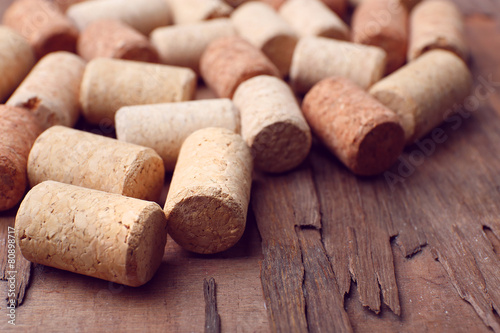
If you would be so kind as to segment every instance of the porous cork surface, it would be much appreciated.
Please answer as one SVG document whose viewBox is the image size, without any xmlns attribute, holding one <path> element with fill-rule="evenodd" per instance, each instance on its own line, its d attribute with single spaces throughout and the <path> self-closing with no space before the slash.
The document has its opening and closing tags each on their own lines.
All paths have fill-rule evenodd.
<svg viewBox="0 0 500 333">
<path fill-rule="evenodd" d="M 312 141 L 310 129 L 301 111 L 294 94 L 285 82 L 275 77 L 267 76 L 257 76 L 242 83 L 235 92 L 234 101 L 241 114 L 242 135 L 251 150 L 256 168 L 267 172 L 282 172 L 290 170 L 299 165 L 307 156 L 310 150 Z"/>
<path fill-rule="evenodd" d="M 461 104 L 469 94 L 472 87 L 472 76 L 466 64 L 456 54 L 443 50 L 432 50 L 375 84 L 370 90 L 371 94 L 389 108 L 399 115 L 405 132 L 405 138 L 409 145 L 427 133 L 442 122 L 453 113 L 453 106 Z"/>
<path fill-rule="evenodd" d="M 338 15 L 333 12 L 319 0 L 289 0 L 279 9 L 279 14 L 286 20 L 299 36 L 303 37 L 308 36 L 317 36 L 343 40 L 350 40 L 350 32 L 349 28 Z"/>
<path fill-rule="evenodd" d="M 155 203 L 51 181 L 47 181 L 38 185 L 31 190 L 23 201 L 16 216 L 15 229 L 16 240 L 24 257 L 29 261 L 134 287 L 142 285 L 150 280 L 161 263 L 166 242 L 166 219 L 160 206 Z"/>
<path fill-rule="evenodd" d="M 236 32 L 230 20 L 226 18 L 221 18 L 198 23 L 161 27 L 154 30 L 151 34 L 151 41 L 157 49 L 159 53 L 161 62 L 168 65 L 186 67 L 190 68 L 199 74 L 199 65 L 201 56 L 208 45 L 217 38 L 229 36 L 234 36 Z"/>
<path fill-rule="evenodd" d="M 149 62 L 158 62 L 159 58 L 158 53 L 155 48 L 146 37 L 131 27 L 117 20 L 107 19 L 102 19 L 91 23 L 82 31 L 77 44 L 77 51 L 80 56 L 88 61 L 98 57 L 122 59 Z"/>
<path fill-rule="evenodd" d="M 469 56 L 469 50 L 464 35 L 464 24 L 462 14 L 455 4 L 450 1 L 444 0 L 433 0 L 431 1 L 423 1 L 416 6 L 411 13 L 410 26 L 410 43 L 408 53 L 408 60 L 410 61 L 415 59 L 425 52 L 434 49 L 445 49 L 453 52 L 466 61 Z"/>
<path fill-rule="evenodd" d="M 23 37 L 9 28 L 0 26 L 0 70 L 2 77 L 0 81 L 0 102 L 4 102 L 20 83 L 29 72 L 35 63 L 35 58 L 30 45 Z"/>
<path fill-rule="evenodd" d="M 154 150 L 94 134 L 59 126 L 53 126 L 40 135 L 33 146 L 28 159 L 28 174 L 31 187 L 47 180 L 52 180 L 60 182 L 152 201 L 158 200 L 164 181 L 164 172 L 163 161 Z"/>
<path fill-rule="evenodd" d="M 212 100 L 204 100 L 174 103 L 158 104 L 125 107 L 120 109 L 115 116 L 117 139 L 127 142 L 154 149 L 163 160 L 166 171 L 173 171 L 183 142 L 191 134 L 197 130 L 208 127 L 222 127 L 238 133 L 240 129 L 240 114 L 230 99 L 214 99 Z"/>
<path fill-rule="evenodd" d="M 83 114 L 88 122 L 97 124 L 103 120 L 113 123 L 116 111 L 123 106 L 160 103 L 187 101 L 193 98 L 196 86 L 196 75 L 191 69 L 171 66 L 116 59 L 97 58 L 88 63 L 82 81 L 80 93 L 80 102 Z"/>
<path fill-rule="evenodd" d="M 240 6 L 231 14 L 231 19 L 239 35 L 250 42 L 253 45 L 259 49 L 276 65 L 282 76 L 289 74 L 291 61 L 294 49 L 298 39 L 297 35 L 290 25 L 274 10 L 270 6 L 260 2 L 251 1 Z"/>
<path fill-rule="evenodd" d="M 175 241 L 184 248 L 190 251 L 205 254 L 221 252 L 233 246 L 241 237 L 245 229 L 252 177 L 252 157 L 249 149 L 241 136 L 229 130 L 220 128 L 207 128 L 195 132 L 186 139 L 181 149 L 170 187 L 164 210 L 167 217 L 168 232 Z"/>
<path fill-rule="evenodd" d="M 408 47 L 408 12 L 400 0 L 365 0 L 356 9 L 353 16 L 352 25 L 352 40 L 356 43 L 377 46 L 383 49 L 387 54 L 387 58 L 386 73 L 391 73 L 399 68 L 406 62 L 406 58 Z M 386 18 L 382 23 L 379 19 L 382 14 Z"/>
<path fill-rule="evenodd" d="M 241 37 L 232 36 L 230 37 L 223 37 L 211 42 L 204 52 L 200 61 L 200 68 L 201 74 L 207 85 L 221 98 L 231 98 L 239 85 L 246 80 L 259 75 L 265 75 L 280 76 L 279 71 L 267 57 L 263 53 Z"/>
<path fill-rule="evenodd" d="M 0 105 L 0 212 L 14 207 L 20 201 L 25 193 L 28 184 L 27 173 L 27 161 L 30 150 L 37 137 L 41 133 L 41 129 L 37 124 L 36 120 L 27 110 L 4 105 Z"/>
<path fill-rule="evenodd" d="M 97 1 L 86 1 L 72 5 L 65 13 L 73 20 L 80 31 L 84 30 L 91 22 L 102 19 L 114 19 L 124 22 L 143 34 L 147 35 L 157 27 L 172 24 L 171 11 L 166 0 L 101 0 Z"/>
<path fill-rule="evenodd" d="M 385 70 L 386 62 L 386 55 L 385 51 L 378 47 L 362 45 L 341 41 L 320 37 L 305 37 L 300 39 L 297 45 L 293 56 L 290 77 L 291 84 L 294 90 L 299 93 L 306 93 L 314 85 L 323 79 L 333 76 L 338 76 L 345 77 L 364 89 L 369 87 L 382 78 Z"/>
<path fill-rule="evenodd" d="M 345 78 L 333 77 L 321 81 L 313 87 L 305 97 L 303 103 L 303 112 L 313 131 L 329 149 L 335 155 L 355 174 L 366 176 L 378 174 L 388 169 L 397 159 L 404 147 L 404 132 L 399 122 L 398 116 L 363 90 Z"/>
<path fill-rule="evenodd" d="M 173 18 L 175 24 L 185 24 L 192 23 L 229 16 L 234 9 L 222 0 L 163 0 L 168 2 L 172 10 Z"/>
<path fill-rule="evenodd" d="M 9 99 L 6 104 L 25 108 L 35 116 L 40 126 L 45 129 L 55 125 L 61 125 L 69 127 L 73 127 L 77 121 L 80 114 L 79 97 L 80 87 L 86 63 L 79 57 L 71 53 L 61 51 L 49 54 L 41 59 Z"/>
<path fill-rule="evenodd" d="M 42 57 L 50 52 L 61 51 L 75 52 L 78 35 L 78 30 L 72 21 L 62 13 L 56 5 L 48 1 L 30 0 L 17 0 L 5 11 L 3 18 L 3 24 L 15 30 L 28 40 L 38 58 Z"/>
</svg>

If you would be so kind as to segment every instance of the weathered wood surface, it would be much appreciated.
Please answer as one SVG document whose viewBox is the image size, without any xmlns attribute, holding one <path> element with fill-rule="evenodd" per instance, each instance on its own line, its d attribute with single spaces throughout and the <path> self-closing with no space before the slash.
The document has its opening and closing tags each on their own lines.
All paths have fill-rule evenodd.
<svg viewBox="0 0 500 333">
<path fill-rule="evenodd" d="M 205 333 L 221 333 L 221 328 L 220 317 L 218 313 L 217 307 L 216 292 L 216 284 L 214 278 L 205 279 L 203 285 L 204 290 L 205 308 Z"/>
</svg>

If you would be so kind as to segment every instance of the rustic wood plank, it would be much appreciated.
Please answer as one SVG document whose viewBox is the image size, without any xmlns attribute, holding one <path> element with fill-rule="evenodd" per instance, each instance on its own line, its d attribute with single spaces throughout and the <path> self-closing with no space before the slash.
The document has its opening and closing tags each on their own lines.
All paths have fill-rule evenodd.
<svg viewBox="0 0 500 333">
<path fill-rule="evenodd" d="M 205 333 L 221 333 L 221 326 L 220 317 L 217 310 L 216 291 L 216 284 L 213 278 L 204 279 L 203 288 L 204 288 L 205 310 Z"/>
</svg>

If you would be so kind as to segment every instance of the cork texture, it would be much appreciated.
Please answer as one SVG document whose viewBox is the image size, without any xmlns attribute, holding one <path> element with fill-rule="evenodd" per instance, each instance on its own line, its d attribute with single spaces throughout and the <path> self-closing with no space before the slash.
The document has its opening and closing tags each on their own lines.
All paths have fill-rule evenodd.
<svg viewBox="0 0 500 333">
<path fill-rule="evenodd" d="M 186 101 L 193 98 L 196 86 L 196 75 L 191 69 L 171 66 L 144 63 L 133 61 L 115 59 L 97 58 L 88 63 L 82 81 L 80 93 L 80 102 L 83 114 L 88 122 L 97 124 L 104 120 L 114 123 L 114 117 L 117 110 L 124 106 Z"/>
<path fill-rule="evenodd" d="M 51 181 L 47 181 L 38 185 L 31 190 L 23 201 L 16 216 L 15 229 L 16 240 L 24 257 L 29 261 L 130 286 L 135 287 L 145 284 L 151 279 L 161 263 L 166 242 L 166 219 L 160 206 L 155 203 Z"/>
<path fill-rule="evenodd" d="M 303 116 L 294 94 L 285 82 L 277 78 L 269 76 L 257 76 L 242 83 L 234 94 L 234 102 L 241 114 L 242 136 L 250 147 L 256 168 L 263 171 L 276 173 L 288 171 L 299 165 L 307 156 L 311 147 L 311 134 L 309 126 Z"/>
<path fill-rule="evenodd" d="M 260 0 L 260 1 L 269 5 L 276 10 L 280 10 L 278 9 L 288 0 Z"/>
<path fill-rule="evenodd" d="M 466 61 L 469 56 L 469 50 L 464 37 L 464 25 L 463 18 L 461 13 L 454 3 L 446 0 L 434 0 L 432 1 L 423 1 L 414 8 L 411 14 L 410 25 L 410 43 L 408 53 L 408 60 L 411 61 L 415 59 L 425 52 L 432 49 L 445 49 L 453 52 Z"/>
<path fill-rule="evenodd" d="M 112 19 L 124 22 L 143 34 L 148 35 L 153 30 L 158 27 L 172 24 L 171 11 L 166 0 L 100 0 L 98 1 L 87 1 L 75 4 L 68 9 L 66 13 L 76 24 L 79 30 L 84 30 L 91 22 L 102 19 Z"/>
<path fill-rule="evenodd" d="M 47 130 L 38 137 L 29 155 L 28 162 L 28 172 L 29 182 L 32 187 L 46 180 L 52 180 L 60 182 L 152 201 L 158 200 L 164 181 L 164 169 L 162 160 L 154 150 L 94 134 L 59 126 L 54 126 Z"/>
<path fill-rule="evenodd" d="M 91 1 L 89 0 L 52 0 L 52 1 L 62 12 L 66 12 L 68 8 L 72 5 L 85 1 Z"/>
<path fill-rule="evenodd" d="M 75 52 L 78 35 L 78 30 L 71 20 L 65 16 L 55 4 L 45 0 L 16 0 L 5 12 L 3 18 L 3 24 L 13 29 L 26 38 L 32 47 L 38 59 L 51 52 L 62 51 Z"/>
<path fill-rule="evenodd" d="M 47 55 L 40 60 L 22 83 L 16 90 L 7 102 L 7 105 L 22 107 L 26 109 L 36 117 L 39 125 L 44 129 L 48 128 L 55 125 L 61 125 L 69 127 L 73 127 L 76 123 L 80 114 L 79 99 L 80 86 L 86 64 L 81 58 L 71 53 L 59 51 Z"/>
<path fill-rule="evenodd" d="M 0 71 L 2 74 L 2 78 L 0 81 L 0 102 L 4 102 L 22 81 L 29 72 L 35 63 L 35 58 L 30 45 L 23 37 L 7 27 L 0 26 Z"/>
<path fill-rule="evenodd" d="M 221 18 L 198 23 L 161 27 L 154 30 L 151 35 L 151 42 L 157 48 L 162 63 L 169 65 L 192 68 L 197 74 L 200 71 L 199 66 L 200 60 L 203 53 L 207 46 L 213 41 L 221 37 L 234 36 L 236 32 L 230 20 L 226 18 Z"/>
<path fill-rule="evenodd" d="M 338 157 L 341 162 L 357 175 L 369 176 L 378 174 L 388 169 L 398 158 L 404 148 L 404 131 L 400 124 L 398 116 L 363 90 L 345 78 L 333 77 L 321 81 L 313 87 L 305 97 L 302 106 L 304 114 L 313 131 L 331 152 Z"/>
<path fill-rule="evenodd" d="M 276 65 L 282 76 L 288 75 L 294 49 L 298 38 L 295 32 L 289 24 L 270 6 L 260 2 L 251 1 L 241 5 L 232 13 L 231 18 L 238 34 L 260 50 Z"/>
<path fill-rule="evenodd" d="M 402 5 L 400 0 L 366 0 L 356 8 L 353 16 L 352 25 L 352 40 L 356 43 L 377 46 L 383 49 L 387 55 L 386 73 L 391 73 L 401 67 L 406 62 L 406 58 L 408 47 L 408 10 Z"/>
<path fill-rule="evenodd" d="M 349 28 L 338 15 L 331 10 L 319 0 L 289 0 L 280 8 L 279 13 L 290 25 L 300 37 L 315 36 L 344 40 L 350 40 L 350 32 Z"/>
<path fill-rule="evenodd" d="M 122 59 L 149 62 L 159 62 L 158 52 L 146 37 L 128 25 L 117 20 L 107 19 L 103 19 L 92 22 L 82 31 L 77 44 L 77 51 L 80 56 L 88 61 L 98 57 Z"/>
<path fill-rule="evenodd" d="M 172 10 L 173 18 L 175 25 L 182 24 L 194 23 L 207 20 L 229 16 L 234 9 L 222 0 L 166 0 Z"/>
<path fill-rule="evenodd" d="M 346 77 L 362 88 L 366 89 L 382 78 L 386 64 L 386 53 L 381 48 L 357 44 L 319 37 L 304 37 L 299 42 L 295 50 L 292 62 L 290 77 L 291 84 L 294 90 L 299 93 L 306 93 L 315 84 L 323 79 L 333 76 L 337 76 Z"/>
<path fill-rule="evenodd" d="M 200 61 L 200 68 L 201 74 L 206 84 L 221 98 L 231 98 L 239 84 L 250 78 L 260 75 L 268 75 L 279 76 L 279 71 L 267 57 L 260 51 L 248 42 L 239 37 L 234 36 L 232 37 L 223 37 L 211 42 L 204 52 Z"/>
<path fill-rule="evenodd" d="M 4 105 L 0 105 L 0 211 L 8 210 L 16 205 L 22 198 L 25 193 L 28 184 L 27 171 L 27 161 L 30 150 L 37 137 L 42 132 L 35 119 L 27 110 Z"/>
<path fill-rule="evenodd" d="M 380 81 L 370 89 L 370 93 L 380 101 L 400 116 L 405 132 L 406 141 L 409 145 L 445 120 L 446 116 L 451 114 L 453 106 L 461 104 L 471 91 L 472 85 L 472 77 L 465 63 L 457 56 L 449 51 L 441 50 L 432 50 Z"/>
<path fill-rule="evenodd" d="M 252 158 L 249 149 L 241 137 L 230 130 L 219 128 L 207 128 L 195 132 L 186 139 L 181 149 L 176 167 L 172 179 L 164 210 L 167 217 L 168 232 L 177 243 L 189 251 L 206 254 L 224 251 L 234 245 L 241 237 L 245 229 L 252 177 Z"/>
<path fill-rule="evenodd" d="M 240 131 L 240 114 L 230 99 L 214 99 L 207 100 L 124 107 L 118 111 L 115 118 L 117 138 L 119 140 L 151 148 L 155 150 L 163 160 L 166 171 L 173 171 L 183 142 L 189 135 L 198 130 L 209 127 L 219 127 L 226 128 L 237 133 Z"/>
</svg>

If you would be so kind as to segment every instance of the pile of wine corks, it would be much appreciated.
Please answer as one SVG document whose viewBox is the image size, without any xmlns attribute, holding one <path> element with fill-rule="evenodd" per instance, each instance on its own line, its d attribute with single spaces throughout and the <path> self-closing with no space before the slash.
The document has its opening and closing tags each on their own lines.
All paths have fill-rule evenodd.
<svg viewBox="0 0 500 333">
<path fill-rule="evenodd" d="M 168 232 L 173 240 L 186 250 L 204 254 L 222 252 L 234 246 L 244 233 L 253 177 L 261 173 L 277 174 L 291 171 L 306 160 L 314 140 L 323 145 L 357 176 L 373 176 L 390 169 L 404 149 L 439 125 L 470 93 L 472 78 L 467 66 L 469 52 L 463 36 L 464 22 L 458 9 L 448 0 L 407 1 L 403 0 L 269 0 L 255 1 L 233 0 L 16 0 L 6 11 L 0 31 L 0 101 L 0 178 L 0 212 L 17 207 L 16 238 L 24 257 L 34 262 L 136 287 L 150 280 L 162 262 Z M 166 174 L 173 172 L 164 208 L 159 205 Z M 213 99 L 195 99 L 197 88 L 205 85 L 215 94 Z M 104 136 L 100 129 L 113 127 L 115 135 Z M 95 131 L 81 130 L 92 125 Z"/>
</svg>

